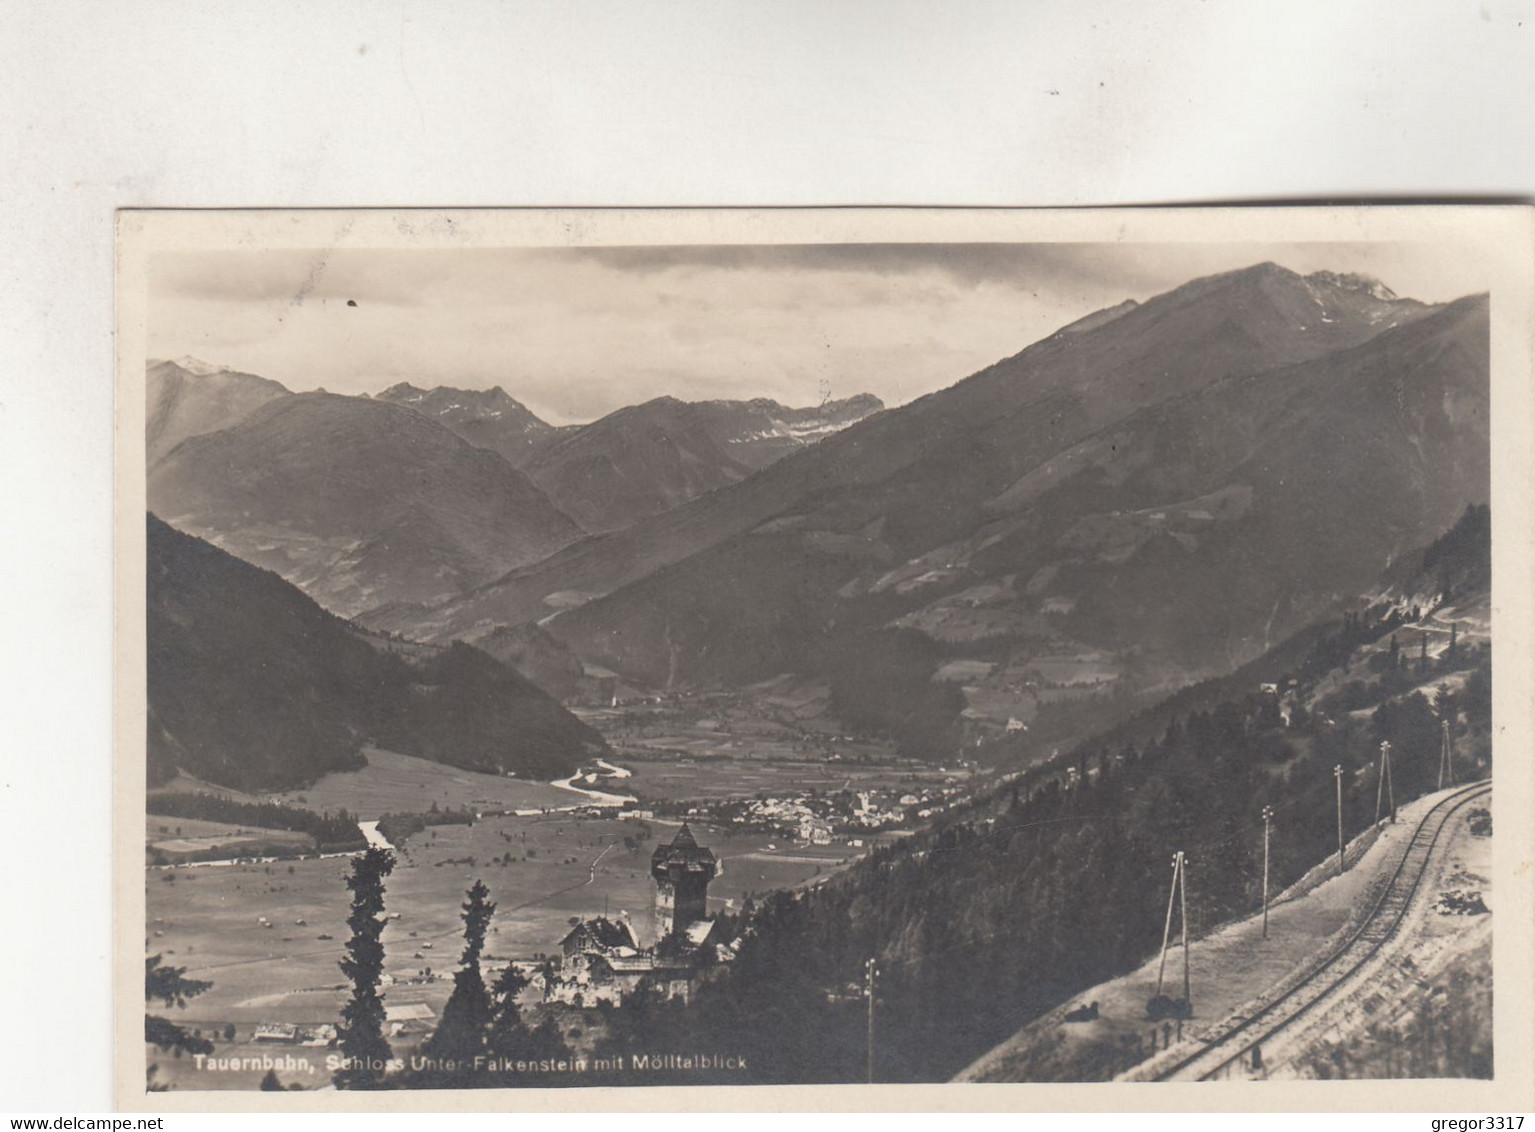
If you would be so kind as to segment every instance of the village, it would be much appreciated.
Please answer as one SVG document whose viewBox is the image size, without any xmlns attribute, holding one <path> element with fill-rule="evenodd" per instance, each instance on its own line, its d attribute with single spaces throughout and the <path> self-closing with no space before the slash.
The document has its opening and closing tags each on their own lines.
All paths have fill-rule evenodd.
<svg viewBox="0 0 1535 1132">
<path fill-rule="evenodd" d="M 611 672 L 588 665 L 583 702 L 574 710 L 602 732 L 626 767 L 620 787 L 637 798 L 627 815 L 641 819 L 702 822 L 773 835 L 780 840 L 818 846 L 839 842 L 861 849 L 871 835 L 907 831 L 944 812 L 986 773 L 974 761 L 953 757 L 944 765 L 898 756 L 889 740 L 850 732 L 830 715 L 825 687 L 783 676 L 737 691 L 645 693 L 621 683 Z"/>
<path fill-rule="evenodd" d="M 647 816 L 673 817 L 736 825 L 752 830 L 775 833 L 788 840 L 810 845 L 827 846 L 840 839 L 853 848 L 863 848 L 871 835 L 883 833 L 899 835 L 944 812 L 967 793 L 960 784 L 814 791 L 749 799 L 691 800 L 657 805 L 654 810 L 641 812 Z"/>
</svg>

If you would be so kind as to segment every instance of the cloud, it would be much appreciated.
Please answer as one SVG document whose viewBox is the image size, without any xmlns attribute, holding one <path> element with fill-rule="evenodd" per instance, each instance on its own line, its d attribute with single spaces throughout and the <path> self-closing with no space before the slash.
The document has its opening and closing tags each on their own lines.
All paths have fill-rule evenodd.
<svg viewBox="0 0 1535 1132">
<path fill-rule="evenodd" d="M 550 250 L 549 255 L 582 258 L 620 271 L 643 275 L 693 270 L 739 271 L 750 270 L 795 273 L 837 273 L 903 277 L 925 272 L 939 274 L 960 285 L 971 288 L 988 282 L 1021 287 L 1101 280 L 1091 254 L 1102 245 L 1056 244 L 961 243 L 957 244 L 850 244 L 609 247 Z"/>
<path fill-rule="evenodd" d="M 813 404 L 829 385 L 837 397 L 868 391 L 894 406 L 954 382 L 1083 316 L 1131 297 L 1141 301 L 1199 276 L 1273 260 L 1303 273 L 1323 268 L 1376 274 L 1399 293 L 1438 302 L 1481 288 L 1476 263 L 1412 245 L 1130 244 L 990 244 L 673 247 L 259 250 L 165 254 L 153 264 L 149 332 L 151 356 L 191 355 L 273 378 L 293 388 L 372 393 L 396 381 L 477 388 L 499 385 L 551 421 L 575 422 L 666 393 L 693 399 L 771 396 L 788 403 Z"/>
<path fill-rule="evenodd" d="M 149 274 L 150 298 L 189 298 L 206 302 L 302 304 L 312 300 L 334 300 L 403 305 L 419 305 L 426 288 L 441 275 L 443 266 L 417 259 L 404 274 L 389 271 L 389 259 L 399 259 L 399 253 L 360 253 L 352 251 L 282 249 L 278 251 L 208 251 L 161 253 L 151 264 Z"/>
</svg>

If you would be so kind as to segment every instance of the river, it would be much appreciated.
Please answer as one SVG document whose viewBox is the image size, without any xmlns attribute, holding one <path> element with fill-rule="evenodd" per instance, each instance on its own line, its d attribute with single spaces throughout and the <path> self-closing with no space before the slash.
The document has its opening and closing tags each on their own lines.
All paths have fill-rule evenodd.
<svg viewBox="0 0 1535 1132">
<path fill-rule="evenodd" d="M 588 804 L 607 807 L 620 807 L 628 804 L 637 803 L 638 799 L 632 796 L 616 794 L 575 786 L 574 783 L 583 776 L 579 771 L 566 779 L 551 781 L 550 786 L 575 792 L 589 799 Z M 632 772 L 625 768 L 619 767 L 598 758 L 595 765 L 610 772 L 606 776 L 620 779 L 630 777 Z"/>
<path fill-rule="evenodd" d="M 357 826 L 370 846 L 392 851 L 394 847 L 384 835 L 378 831 L 378 821 L 360 821 Z"/>
</svg>

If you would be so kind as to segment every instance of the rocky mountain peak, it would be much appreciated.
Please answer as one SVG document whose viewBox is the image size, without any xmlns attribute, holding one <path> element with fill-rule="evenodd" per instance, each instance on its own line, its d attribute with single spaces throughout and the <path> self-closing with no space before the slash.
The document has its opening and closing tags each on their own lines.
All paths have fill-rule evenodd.
<svg viewBox="0 0 1535 1132">
<path fill-rule="evenodd" d="M 1378 300 L 1388 302 L 1398 301 L 1399 297 L 1394 291 L 1376 278 L 1358 273 L 1341 273 L 1324 270 L 1311 273 L 1305 277 L 1309 282 L 1324 284 L 1343 290 L 1359 292 Z"/>
</svg>

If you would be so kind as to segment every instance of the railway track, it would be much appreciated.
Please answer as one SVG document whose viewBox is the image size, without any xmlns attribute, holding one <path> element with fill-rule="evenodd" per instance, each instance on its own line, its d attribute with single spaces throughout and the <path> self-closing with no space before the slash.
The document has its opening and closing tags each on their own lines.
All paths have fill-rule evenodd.
<svg viewBox="0 0 1535 1132">
<path fill-rule="evenodd" d="M 1490 780 L 1483 780 L 1460 789 L 1440 800 L 1419 822 L 1399 863 L 1364 920 L 1339 946 L 1300 981 L 1276 999 L 1248 1013 L 1231 1016 L 1202 1038 L 1203 1046 L 1161 1069 L 1152 1079 L 1160 1081 L 1176 1079 L 1211 1080 L 1253 1067 L 1253 1051 L 1296 1021 L 1359 972 L 1394 937 L 1414 901 L 1438 843 L 1454 817 L 1465 807 L 1491 793 Z"/>
</svg>

